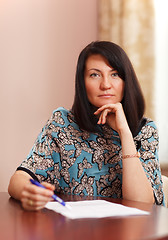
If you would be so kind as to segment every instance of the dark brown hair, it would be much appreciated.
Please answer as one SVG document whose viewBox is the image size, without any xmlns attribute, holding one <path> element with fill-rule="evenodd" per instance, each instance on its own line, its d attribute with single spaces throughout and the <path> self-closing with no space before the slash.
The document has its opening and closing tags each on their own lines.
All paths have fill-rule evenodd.
<svg viewBox="0 0 168 240">
<path fill-rule="evenodd" d="M 98 130 L 97 123 L 96 125 L 97 120 L 93 113 L 94 110 L 92 105 L 88 100 L 86 91 L 85 87 L 84 74 L 86 61 L 88 57 L 92 55 L 99 54 L 106 58 L 110 65 L 112 67 L 117 70 L 120 77 L 125 83 L 124 92 L 124 96 L 122 102 L 123 107 L 126 117 L 128 124 L 133 135 L 135 135 L 142 120 L 143 114 L 144 114 L 145 104 L 142 92 L 132 65 L 127 55 L 123 49 L 116 44 L 108 41 L 97 41 L 91 43 L 83 49 L 79 56 L 77 64 L 76 72 L 75 87 L 75 93 L 74 102 L 72 107 L 72 111 L 74 114 L 75 119 L 80 128 L 88 131 L 93 132 Z"/>
</svg>

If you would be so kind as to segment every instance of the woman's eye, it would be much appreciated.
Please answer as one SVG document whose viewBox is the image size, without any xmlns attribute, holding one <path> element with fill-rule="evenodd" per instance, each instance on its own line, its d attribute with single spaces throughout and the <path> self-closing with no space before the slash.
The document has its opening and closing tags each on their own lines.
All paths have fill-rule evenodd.
<svg viewBox="0 0 168 240">
<path fill-rule="evenodd" d="M 89 74 L 91 75 L 89 76 L 94 78 L 100 76 L 96 73 L 92 73 L 93 74 Z"/>
<path fill-rule="evenodd" d="M 116 72 L 111 74 L 113 75 L 111 76 L 115 77 L 118 77 L 120 75 Z"/>
</svg>

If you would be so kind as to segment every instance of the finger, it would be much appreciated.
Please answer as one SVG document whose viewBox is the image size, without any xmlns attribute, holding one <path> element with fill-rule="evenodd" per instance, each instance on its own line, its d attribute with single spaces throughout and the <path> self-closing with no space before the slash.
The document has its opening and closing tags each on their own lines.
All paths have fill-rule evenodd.
<svg viewBox="0 0 168 240">
<path fill-rule="evenodd" d="M 36 194 L 25 191 L 23 191 L 21 196 L 21 200 L 25 201 L 25 199 L 30 199 L 34 202 L 46 202 L 50 200 L 52 195 L 51 196 L 47 196 L 43 194 Z"/>
<path fill-rule="evenodd" d="M 22 204 L 25 206 L 31 207 L 32 210 L 32 206 L 34 208 L 38 208 L 43 206 L 48 202 L 52 200 L 52 198 L 50 197 L 45 197 L 37 195 L 38 196 L 31 195 L 33 196 L 29 195 L 29 197 L 27 197 L 23 196 L 21 199 Z"/>
<path fill-rule="evenodd" d="M 36 202 L 30 199 L 25 198 L 21 200 L 22 206 L 24 209 L 31 211 L 39 210 L 45 207 L 46 203 L 48 202 L 44 201 L 46 202 Z"/>
<path fill-rule="evenodd" d="M 100 124 L 102 124 L 102 119 L 103 113 L 101 113 L 99 117 L 99 119 L 97 123 Z"/>
<path fill-rule="evenodd" d="M 51 200 L 51 197 L 47 197 L 42 195 L 38 195 L 32 194 L 23 193 L 21 197 L 21 200 L 25 201 L 25 199 L 30 199 L 34 202 L 47 202 Z"/>
<path fill-rule="evenodd" d="M 103 111 L 102 116 L 102 124 L 105 124 L 107 119 L 107 116 L 110 111 L 111 110 L 107 109 Z"/>
<path fill-rule="evenodd" d="M 55 186 L 51 184 L 46 182 L 44 182 L 40 183 L 48 189 L 54 191 L 55 190 Z"/>
<path fill-rule="evenodd" d="M 36 198 L 36 200 L 28 198 L 23 198 L 22 197 L 21 202 L 32 207 L 38 207 L 42 205 L 44 205 L 48 202 L 51 201 L 51 198 L 46 198 L 42 200 L 37 200 Z"/>
<path fill-rule="evenodd" d="M 25 192 L 22 193 L 21 202 L 23 203 L 24 207 L 24 208 L 28 205 L 33 205 L 31 206 L 30 206 L 31 208 L 32 209 L 43 208 L 46 203 L 52 200 L 52 199 L 49 195 L 48 197 L 43 195 L 37 194 L 33 194 L 25 191 Z M 27 200 L 30 199 L 33 203 L 34 204 L 28 204 L 31 202 Z M 29 208 L 29 206 L 28 207 Z"/>
<path fill-rule="evenodd" d="M 103 113 L 104 115 L 103 111 L 99 117 L 98 125 L 99 124 L 103 124 Z"/>
<path fill-rule="evenodd" d="M 117 104 L 107 104 L 105 105 L 104 105 L 96 110 L 94 113 L 96 115 L 100 114 L 102 111 L 108 108 L 112 110 L 115 106 Z"/>
<path fill-rule="evenodd" d="M 100 114 L 97 124 L 101 124 L 101 116 Z"/>
<path fill-rule="evenodd" d="M 39 187 L 40 186 L 36 186 L 30 183 L 30 184 L 25 185 L 24 189 L 23 190 L 24 193 L 26 194 L 30 193 L 29 194 L 37 195 L 36 194 L 42 195 L 47 197 L 51 197 L 53 194 L 53 190 Z"/>
<path fill-rule="evenodd" d="M 107 117 L 108 113 L 112 112 L 108 109 L 105 109 L 101 114 L 99 118 L 98 124 L 105 124 L 107 120 Z"/>
<path fill-rule="evenodd" d="M 45 189 L 31 184 L 27 184 L 22 192 L 21 197 L 22 206 L 24 209 L 32 211 L 33 210 L 38 210 L 44 208 L 47 202 L 51 201 L 52 198 L 50 197 L 55 193 L 53 192 L 54 188 L 55 187 L 48 183 L 43 183 L 43 186 L 44 184 L 46 188 Z"/>
</svg>

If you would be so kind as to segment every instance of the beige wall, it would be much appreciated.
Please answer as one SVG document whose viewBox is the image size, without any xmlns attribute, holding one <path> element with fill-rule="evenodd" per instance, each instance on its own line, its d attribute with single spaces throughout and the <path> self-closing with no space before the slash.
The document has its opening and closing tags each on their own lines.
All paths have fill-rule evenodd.
<svg viewBox="0 0 168 240">
<path fill-rule="evenodd" d="M 70 108 L 73 100 L 74 90 L 74 75 L 77 57 L 82 48 L 91 41 L 97 40 L 97 0 L 4 0 L 0 0 L 0 111 L 1 115 L 0 120 L 1 135 L 0 142 L 1 157 L 0 180 L 0 191 L 7 191 L 7 187 L 10 177 L 20 163 L 30 150 L 37 135 L 54 109 L 60 106 Z"/>
</svg>

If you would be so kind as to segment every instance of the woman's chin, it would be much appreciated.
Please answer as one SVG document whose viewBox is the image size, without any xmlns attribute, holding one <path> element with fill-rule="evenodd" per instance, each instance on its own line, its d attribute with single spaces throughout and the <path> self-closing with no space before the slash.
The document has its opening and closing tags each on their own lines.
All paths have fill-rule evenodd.
<svg viewBox="0 0 168 240">
<path fill-rule="evenodd" d="M 108 104 L 115 104 L 116 102 L 109 100 L 105 100 L 107 101 L 102 101 L 102 102 L 97 104 L 96 107 L 100 108 L 101 107 Z"/>
</svg>

